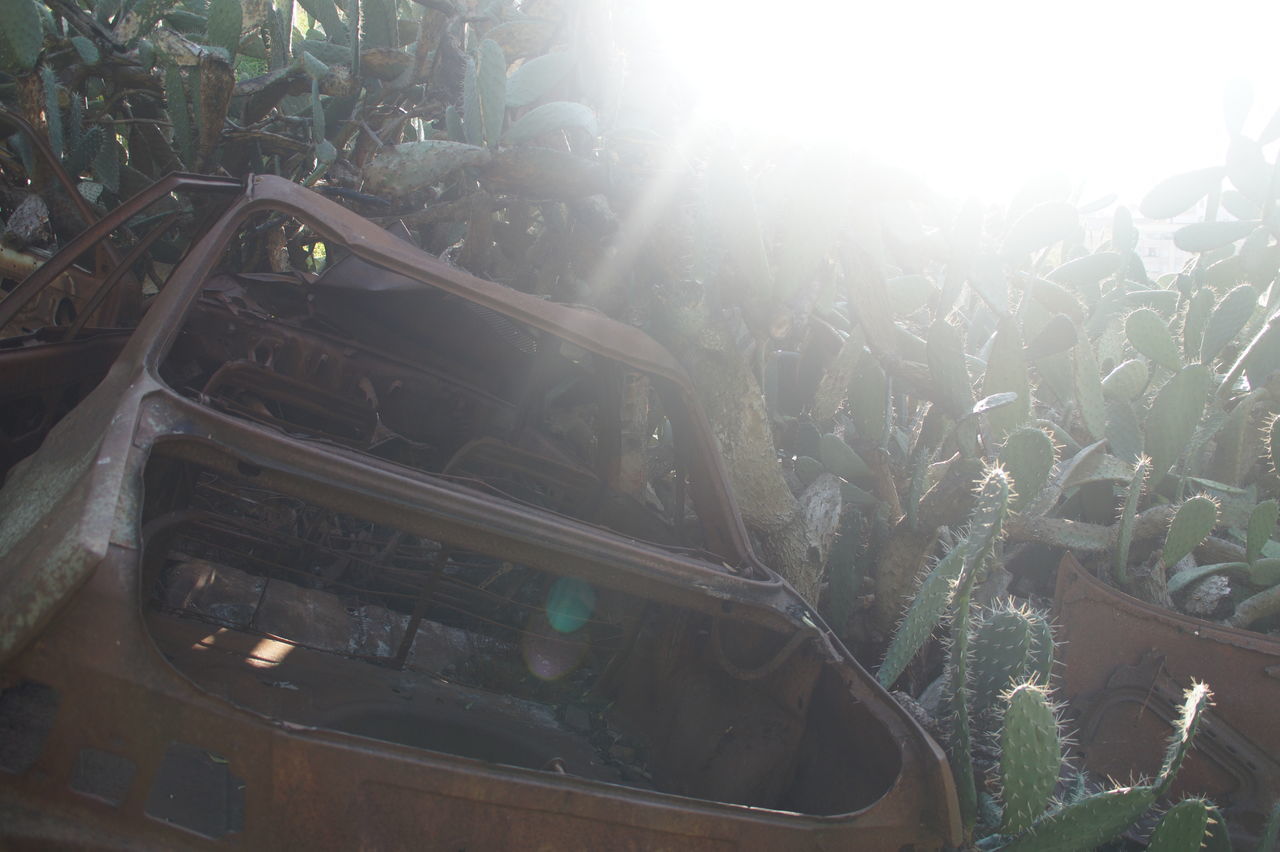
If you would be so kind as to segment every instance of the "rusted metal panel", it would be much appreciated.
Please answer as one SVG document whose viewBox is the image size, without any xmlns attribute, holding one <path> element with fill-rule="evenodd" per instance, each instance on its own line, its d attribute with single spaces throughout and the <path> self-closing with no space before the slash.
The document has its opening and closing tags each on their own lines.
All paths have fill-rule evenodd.
<svg viewBox="0 0 1280 852">
<path fill-rule="evenodd" d="M 1210 684 L 1215 698 L 1192 753 L 1175 782 L 1174 795 L 1203 794 L 1223 806 L 1234 834 L 1244 842 L 1255 843 L 1270 808 L 1280 795 L 1280 728 L 1276 724 L 1276 707 L 1280 705 L 1280 642 L 1268 637 L 1171 612 L 1127 596 L 1087 573 L 1075 558 L 1067 553 L 1059 566 L 1056 607 L 1063 658 L 1063 690 L 1072 706 L 1078 726 L 1078 746 L 1089 769 L 1119 779 L 1133 773 L 1156 774 L 1183 689 L 1193 679 Z"/>
<path fill-rule="evenodd" d="M 837 642 L 813 610 L 753 554 L 689 381 L 668 353 L 641 332 L 585 310 L 557 305 L 462 274 L 292 183 L 257 177 L 189 251 L 104 379 L 12 473 L 0 495 L 0 606 L 14 615 L 0 634 L 5 699 L 47 689 L 59 697 L 32 765 L 0 778 L 0 799 L 27 841 L 77 830 L 159 846 L 278 848 L 312 845 L 390 849 L 425 843 L 474 848 L 639 848 L 936 848 L 960 837 L 954 793 L 943 753 Z M 365 318 L 325 311 L 325 281 L 298 276 L 307 296 L 298 322 L 251 306 L 252 296 L 211 279 L 236 229 L 264 210 L 290 214 L 384 274 L 352 304 L 432 291 L 467 305 L 426 328 L 445 338 L 458 322 L 471 329 L 442 353 L 423 331 L 335 333 L 344 318 L 393 329 L 405 302 L 379 302 Z M 626 370 L 649 375 L 677 437 L 669 450 L 653 445 L 659 478 L 615 494 L 622 425 L 618 384 Z M 178 188 L 233 193 L 227 181 L 178 176 L 114 211 L 0 302 L 0 319 L 141 206 Z M 501 428 L 458 446 L 460 409 Z M 546 419 L 544 396 L 560 402 L 569 419 Z M 573 381 L 543 381 L 547 364 Z M 678 539 L 696 525 L 696 546 Z"/>
</svg>

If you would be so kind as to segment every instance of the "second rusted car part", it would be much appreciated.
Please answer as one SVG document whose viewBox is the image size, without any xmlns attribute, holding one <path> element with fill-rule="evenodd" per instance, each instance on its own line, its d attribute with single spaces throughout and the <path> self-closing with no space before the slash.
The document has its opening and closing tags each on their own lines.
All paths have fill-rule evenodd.
<svg viewBox="0 0 1280 852">
<path fill-rule="evenodd" d="M 786 848 L 935 849 L 960 837 L 954 793 L 943 753 L 850 656 L 806 603 L 753 555 L 708 428 L 681 367 L 647 335 L 590 311 L 551 303 L 457 271 L 340 207 L 280 178 L 254 178 L 245 189 L 214 179 L 176 177 L 113 213 L 0 303 L 2 317 L 148 202 L 180 189 L 204 188 L 234 199 L 181 261 L 100 385 L 50 432 L 40 449 L 14 468 L 0 493 L 0 605 L 5 613 L 0 701 L 0 823 L 13 842 L 92 842 L 106 846 L 446 848 Z M 286 220 L 302 222 L 287 255 L 272 255 L 270 268 L 232 268 L 259 253 L 236 235 L 263 235 Z"/>
<path fill-rule="evenodd" d="M 1069 553 L 1059 566 L 1055 607 L 1064 661 L 1062 686 L 1076 716 L 1078 746 L 1089 769 L 1103 776 L 1121 778 L 1135 772 L 1153 775 L 1159 770 L 1170 723 L 1174 721 L 1182 694 L 1191 679 L 1207 682 L 1214 692 L 1214 706 L 1203 723 L 1195 747 L 1175 782 L 1175 795 L 1206 795 L 1223 808 L 1236 839 L 1250 846 L 1256 843 L 1272 805 L 1280 798 L 1280 729 L 1275 722 L 1280 701 L 1280 642 L 1257 634 L 1174 613 L 1128 596 L 1090 575 Z"/>
</svg>

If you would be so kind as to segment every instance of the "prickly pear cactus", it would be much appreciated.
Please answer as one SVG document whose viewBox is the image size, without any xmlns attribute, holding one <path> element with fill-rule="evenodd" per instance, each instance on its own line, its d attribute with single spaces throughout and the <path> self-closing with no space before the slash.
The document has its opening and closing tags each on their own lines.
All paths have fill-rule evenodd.
<svg viewBox="0 0 1280 852">
<path fill-rule="evenodd" d="M 1153 485 L 1157 484 L 1182 456 L 1202 416 L 1212 380 L 1208 369 L 1202 365 L 1194 364 L 1179 370 L 1156 394 L 1146 420 L 1146 452 L 1151 457 Z"/>
<path fill-rule="evenodd" d="M 1203 715 L 1211 703 L 1212 693 L 1205 683 L 1194 682 L 1186 691 L 1184 701 L 1174 725 L 1174 730 L 1167 747 L 1161 769 L 1155 783 L 1158 793 L 1162 795 L 1168 790 L 1188 753 Z"/>
<path fill-rule="evenodd" d="M 1145 363 L 1136 359 L 1131 359 L 1118 364 L 1102 381 L 1103 394 L 1109 399 L 1119 401 L 1129 401 L 1138 397 L 1147 386 L 1149 379 L 1149 372 Z"/>
<path fill-rule="evenodd" d="M 979 488 L 966 545 L 966 558 L 951 601 L 951 641 L 948 658 L 949 682 L 951 686 L 952 736 L 951 756 L 962 820 L 968 835 L 972 832 L 977 812 L 977 795 L 972 757 L 972 734 L 970 726 L 969 647 L 972 592 L 979 576 L 985 574 L 995 557 L 997 544 L 1008 516 L 1012 493 L 1011 478 L 1002 468 L 989 468 Z"/>
<path fill-rule="evenodd" d="M 1141 308 L 1130 313 L 1125 321 L 1125 331 L 1129 341 L 1135 349 L 1155 363 L 1171 371 L 1178 371 L 1181 366 L 1180 354 L 1166 323 L 1156 312 L 1149 308 Z"/>
<path fill-rule="evenodd" d="M 1165 813 L 1149 841 L 1147 852 L 1198 852 L 1205 836 L 1211 807 L 1204 799 L 1195 798 L 1184 800 L 1176 804 Z"/>
<path fill-rule="evenodd" d="M 965 547 L 962 541 L 952 548 L 934 567 L 924 579 L 896 632 L 877 675 L 879 683 L 887 689 L 895 682 L 938 625 L 946 609 L 953 587 L 964 565 Z"/>
<path fill-rule="evenodd" d="M 1001 848 L 1007 852 L 1089 852 L 1124 831 L 1155 803 L 1156 797 L 1154 789 L 1148 786 L 1136 786 L 1111 789 L 1082 799 L 1055 811 L 1037 821 L 1027 830 Z"/>
<path fill-rule="evenodd" d="M 1021 683 L 1008 692 L 1000 743 L 1001 748 L 1000 767 L 1004 813 L 1001 831 L 1006 834 L 1016 834 L 1028 828 L 1047 808 L 1056 784 L 1062 759 L 1062 746 L 1057 715 L 1044 687 L 1034 683 Z"/>
<path fill-rule="evenodd" d="M 1016 494 L 1013 501 L 1013 509 L 1017 510 L 1034 499 L 1048 481 L 1055 459 L 1055 453 L 1052 440 L 1044 430 L 1036 427 L 1022 427 L 1011 433 L 999 453 L 1001 463 L 1013 478 Z"/>
<path fill-rule="evenodd" d="M 1164 546 L 1163 561 L 1168 566 L 1174 565 L 1191 552 L 1211 533 L 1217 522 L 1218 506 L 1215 501 L 1205 495 L 1198 495 L 1183 502 L 1179 507 L 1169 527 Z"/>
<path fill-rule="evenodd" d="M 1127 568 L 1138 504 L 1146 483 L 1147 476 L 1151 469 L 1150 459 L 1142 455 L 1135 466 L 1127 491 L 1118 527 L 1113 560 L 1113 570 L 1115 578 L 1121 585 L 1126 585 L 1128 581 Z"/>
<path fill-rule="evenodd" d="M 1043 657 L 1047 620 L 1043 614 L 1008 601 L 997 604 L 979 620 L 975 627 L 972 642 L 972 687 L 974 695 L 973 709 L 980 713 L 994 704 L 996 698 L 1008 690 L 1014 683 L 1042 673 L 1045 667 Z M 1052 652 L 1050 633 L 1049 646 L 1050 661 Z M 1047 682 L 1047 673 L 1043 673 L 1043 682 Z"/>
<path fill-rule="evenodd" d="M 1205 684 L 1194 683 L 1188 688 L 1159 774 L 1152 783 L 1112 789 L 1076 799 L 1042 816 L 1000 848 L 1014 852 L 1086 852 L 1117 836 L 1140 817 L 1169 789 L 1188 752 L 1203 714 L 1210 702 L 1211 694 Z"/>
</svg>

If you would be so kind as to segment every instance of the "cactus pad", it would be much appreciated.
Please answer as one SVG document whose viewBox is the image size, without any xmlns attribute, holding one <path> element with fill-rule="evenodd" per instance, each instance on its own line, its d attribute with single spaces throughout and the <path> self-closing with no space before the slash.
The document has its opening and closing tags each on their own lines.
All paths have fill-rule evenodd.
<svg viewBox="0 0 1280 852">
<path fill-rule="evenodd" d="M 819 459 L 828 470 L 849 481 L 866 479 L 871 476 L 870 469 L 863 460 L 845 441 L 835 434 L 829 433 L 821 436 L 819 447 Z"/>
<path fill-rule="evenodd" d="M 1042 489 L 1047 482 L 1055 460 L 1053 441 L 1043 429 L 1028 426 L 1021 428 L 1009 435 L 999 454 L 1000 460 L 1013 478 L 1017 495 L 1012 503 L 1015 510 L 1029 503 Z"/>
<path fill-rule="evenodd" d="M 1145 363 L 1136 359 L 1131 359 L 1123 362 L 1115 367 L 1102 381 L 1103 393 L 1107 398 L 1117 400 L 1132 400 L 1139 396 L 1145 388 L 1149 379 L 1149 371 Z"/>
<path fill-rule="evenodd" d="M 1280 519 L 1280 506 L 1275 499 L 1269 499 L 1258 504 L 1252 512 L 1247 526 L 1246 547 L 1246 562 L 1253 563 L 1260 557 L 1263 547 L 1270 538 L 1278 519 Z"/>
<path fill-rule="evenodd" d="M 1203 799 L 1194 798 L 1181 801 L 1166 812 L 1151 837 L 1147 848 L 1148 852 L 1198 852 L 1205 835 L 1209 816 L 1209 806 Z"/>
<path fill-rule="evenodd" d="M 911 606 L 896 630 L 884 661 L 876 675 L 881 685 L 888 689 L 896 681 L 911 660 L 927 640 L 941 619 L 951 594 L 952 586 L 959 576 L 964 563 L 964 547 L 962 541 L 948 552 L 925 578 L 912 601 Z"/>
<path fill-rule="evenodd" d="M 1207 367 L 1196 364 L 1185 367 L 1173 376 L 1157 393 L 1147 416 L 1145 449 L 1152 462 L 1153 486 L 1159 482 L 1177 460 L 1182 457 L 1187 444 L 1191 439 L 1203 413 L 1206 398 L 1210 388 L 1211 377 Z"/>
<path fill-rule="evenodd" d="M 1183 502 L 1179 507 L 1169 527 L 1164 546 L 1163 561 L 1168 566 L 1174 565 L 1191 552 L 1210 534 L 1217 523 L 1218 507 L 1215 501 L 1204 495 L 1198 495 Z"/>
<path fill-rule="evenodd" d="M 1004 852 L 1089 852 L 1122 832 L 1154 804 L 1156 797 L 1155 789 L 1146 786 L 1116 788 L 1078 800 L 1045 816 L 1003 847 Z"/>
<path fill-rule="evenodd" d="M 1237 287 L 1227 293 L 1213 310 L 1204 329 L 1200 350 L 1200 363 L 1210 363 L 1218 354 L 1246 325 L 1257 305 L 1257 292 L 1254 287 L 1246 284 Z"/>
<path fill-rule="evenodd" d="M 1088 434 L 1095 440 L 1105 437 L 1106 429 L 1106 412 L 1102 385 L 1092 342 L 1086 338 L 1075 344 L 1073 356 L 1073 378 L 1076 403 L 1081 423 Z"/>
<path fill-rule="evenodd" d="M 1028 419 L 1030 411 L 1030 398 L 1031 388 L 1020 334 L 1016 323 L 1010 318 L 1005 318 L 998 326 L 987 353 L 987 367 L 983 377 L 981 386 L 984 396 L 1002 392 L 1014 392 L 1019 397 L 1013 404 L 990 411 L 986 416 L 996 439 L 1014 430 Z"/>
<path fill-rule="evenodd" d="M 1177 371 L 1181 365 L 1181 358 L 1165 321 L 1154 311 L 1148 308 L 1141 308 L 1129 314 L 1125 321 L 1125 332 L 1130 342 L 1137 351 L 1156 363 L 1172 371 Z"/>
<path fill-rule="evenodd" d="M 1001 739 L 1001 753 L 1000 768 L 1005 806 L 1002 833 L 1015 834 L 1029 828 L 1047 807 L 1057 781 L 1061 762 L 1061 745 L 1058 720 L 1045 690 L 1036 684 L 1023 683 L 1009 691 Z"/>
</svg>

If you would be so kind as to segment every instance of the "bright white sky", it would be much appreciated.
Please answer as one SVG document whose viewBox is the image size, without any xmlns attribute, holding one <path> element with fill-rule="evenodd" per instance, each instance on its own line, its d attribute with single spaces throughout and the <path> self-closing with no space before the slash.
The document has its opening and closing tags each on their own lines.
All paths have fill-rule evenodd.
<svg viewBox="0 0 1280 852">
<path fill-rule="evenodd" d="M 1280 2 L 1256 0 L 1072 0 L 1052 3 L 1041 0 L 876 0 L 872 2 L 817 0 L 645 0 L 663 17 L 670 50 L 685 58 L 709 118 L 773 126 L 800 139 L 844 139 L 851 148 L 909 168 L 942 193 L 1006 202 L 1028 177 L 1057 171 L 1085 181 L 1081 203 L 1116 191 L 1123 203 L 1135 203 L 1153 183 L 1171 174 L 1221 162 L 1226 143 L 1221 95 L 1230 80 L 1250 80 L 1255 99 L 1243 132 L 1255 137 L 1280 105 Z M 762 104 L 788 104 L 786 121 L 752 113 Z"/>
</svg>

